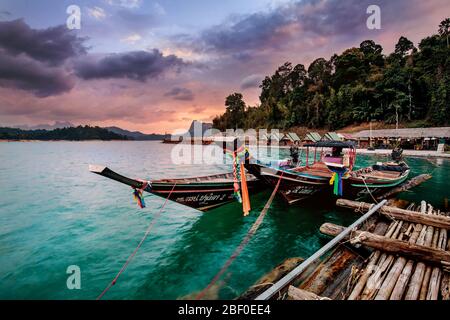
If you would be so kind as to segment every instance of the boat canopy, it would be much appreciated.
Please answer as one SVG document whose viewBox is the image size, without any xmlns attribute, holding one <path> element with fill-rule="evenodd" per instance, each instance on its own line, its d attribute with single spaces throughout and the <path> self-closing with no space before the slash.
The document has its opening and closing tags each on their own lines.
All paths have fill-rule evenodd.
<svg viewBox="0 0 450 320">
<path fill-rule="evenodd" d="M 349 148 L 354 149 L 355 147 L 355 143 L 351 141 L 318 141 L 318 142 L 307 144 L 306 144 L 303 146 L 310 147 L 323 147 L 327 148 L 327 147 L 331 148 L 335 147 L 339 148 Z"/>
</svg>

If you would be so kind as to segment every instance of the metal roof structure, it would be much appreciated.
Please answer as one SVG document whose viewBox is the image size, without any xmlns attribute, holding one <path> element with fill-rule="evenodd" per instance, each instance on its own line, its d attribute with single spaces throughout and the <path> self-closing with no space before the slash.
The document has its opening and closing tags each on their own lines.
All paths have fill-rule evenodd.
<svg viewBox="0 0 450 320">
<path fill-rule="evenodd" d="M 273 132 L 275 133 L 270 133 L 266 132 L 268 133 L 263 133 L 260 138 L 260 140 L 273 140 L 280 141 L 280 137 L 279 133 Z"/>
<path fill-rule="evenodd" d="M 321 135 L 319 133 L 315 132 L 311 132 L 306 135 L 304 140 L 308 140 L 311 141 L 316 142 L 321 140 Z"/>
<path fill-rule="evenodd" d="M 301 140 L 296 133 L 294 133 L 290 132 L 292 133 L 287 133 L 283 135 L 281 140 L 288 140 L 294 142 L 299 141 Z"/>
<path fill-rule="evenodd" d="M 323 140 L 336 141 L 340 141 L 342 140 L 340 136 L 337 133 L 333 132 L 330 132 L 326 133 L 322 139 Z"/>
<path fill-rule="evenodd" d="M 292 132 L 290 133 L 289 134 L 293 140 L 294 141 L 301 141 L 300 137 L 295 133 Z"/>
<path fill-rule="evenodd" d="M 372 130 L 372 132 L 369 130 L 364 130 L 354 134 L 352 136 L 357 139 L 371 138 L 450 138 L 450 127 L 433 127 L 429 128 L 414 128 L 394 129 L 390 129 Z"/>
</svg>

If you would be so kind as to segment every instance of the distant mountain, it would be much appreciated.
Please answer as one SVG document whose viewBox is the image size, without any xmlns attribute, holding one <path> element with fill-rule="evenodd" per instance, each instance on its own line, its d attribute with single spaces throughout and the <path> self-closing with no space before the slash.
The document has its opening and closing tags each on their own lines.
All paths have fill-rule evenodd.
<svg viewBox="0 0 450 320">
<path fill-rule="evenodd" d="M 52 130 L 39 129 L 37 130 L 24 130 L 17 128 L 0 128 L 0 139 L 15 140 L 67 140 L 71 141 L 94 140 L 129 140 L 129 138 L 123 135 L 117 134 L 103 128 L 87 126 L 77 126 L 79 127 L 59 128 Z"/>
<path fill-rule="evenodd" d="M 141 132 L 137 131 L 130 131 L 117 127 L 113 126 L 111 127 L 106 127 L 105 129 L 111 132 L 128 137 L 129 139 L 134 140 L 146 141 L 153 140 L 163 140 L 166 136 L 162 134 L 145 134 Z"/>
<path fill-rule="evenodd" d="M 15 126 L 18 128 L 24 130 L 52 130 L 56 129 L 63 128 L 75 127 L 75 125 L 70 122 L 64 121 L 56 121 L 53 125 L 47 124 L 42 124 L 31 126 L 25 125 L 21 125 Z"/>
<path fill-rule="evenodd" d="M 14 126 L 14 128 L 3 128 L 2 132 L 5 134 L 6 132 L 10 133 L 15 130 L 16 134 L 20 131 L 24 131 L 20 134 L 24 134 L 28 131 L 31 135 L 31 131 L 44 131 L 42 130 L 51 131 L 56 129 L 71 128 L 78 128 L 73 124 L 69 122 L 65 121 L 57 121 L 53 124 L 43 124 L 31 126 L 26 125 L 22 125 Z M 162 140 L 167 136 L 162 134 L 145 134 L 141 132 L 137 131 L 130 131 L 114 126 L 102 128 L 107 131 L 127 138 L 127 140 L 138 140 L 143 141 L 158 140 Z M 10 129 L 12 130 L 5 130 Z"/>
<path fill-rule="evenodd" d="M 188 134 L 192 137 L 202 137 L 205 132 L 206 131 L 212 128 L 212 123 L 206 123 L 195 120 L 193 120 L 188 131 Z"/>
</svg>

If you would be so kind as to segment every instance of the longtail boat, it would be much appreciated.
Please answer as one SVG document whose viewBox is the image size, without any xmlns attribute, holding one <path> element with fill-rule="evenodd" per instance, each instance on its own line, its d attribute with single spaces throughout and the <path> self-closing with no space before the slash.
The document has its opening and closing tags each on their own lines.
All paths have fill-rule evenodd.
<svg viewBox="0 0 450 320">
<path fill-rule="evenodd" d="M 206 211 L 221 206 L 234 200 L 234 172 L 189 178 L 164 179 L 147 181 L 138 179 L 134 179 L 123 176 L 104 166 L 94 165 L 90 165 L 88 169 L 92 172 L 130 186 L 134 189 L 143 191 L 166 198 L 170 195 L 169 200 L 173 201 L 186 206 L 194 208 L 201 211 Z M 264 189 L 264 184 L 252 174 L 246 174 L 246 179 L 249 191 L 254 192 Z"/>
<path fill-rule="evenodd" d="M 373 195 L 390 188 L 394 188 L 406 180 L 410 172 L 408 165 L 398 157 L 391 162 L 381 163 L 354 171 L 352 170 L 356 159 L 356 150 L 353 142 L 331 141 L 321 141 L 306 145 L 306 162 L 303 166 L 298 158 L 298 153 L 291 151 L 291 159 L 276 162 L 264 163 L 254 159 L 244 165 L 248 171 L 273 187 L 281 179 L 278 191 L 289 204 L 293 204 L 319 194 L 326 198 L 334 196 L 350 198 L 356 198 L 363 197 L 369 194 Z M 314 157 L 313 163 L 309 163 L 310 147 L 314 148 Z M 316 159 L 316 154 L 320 154 L 320 158 Z"/>
</svg>

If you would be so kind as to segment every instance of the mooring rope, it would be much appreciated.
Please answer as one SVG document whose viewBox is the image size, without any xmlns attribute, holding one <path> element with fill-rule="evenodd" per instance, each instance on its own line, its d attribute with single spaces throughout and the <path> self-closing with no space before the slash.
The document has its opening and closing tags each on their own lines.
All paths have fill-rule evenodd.
<svg viewBox="0 0 450 320">
<path fill-rule="evenodd" d="M 160 208 L 158 212 L 153 218 L 144 235 L 139 243 L 135 249 L 128 258 L 120 270 L 115 277 L 97 298 L 96 300 L 100 300 L 109 290 L 115 284 L 122 273 L 124 272 L 128 265 L 134 257 L 139 249 L 142 245 L 148 236 L 152 228 L 163 209 L 167 203 L 171 195 L 175 188 L 176 184 L 175 182 L 174 184 L 164 203 Z"/>
<path fill-rule="evenodd" d="M 361 176 L 361 178 L 368 192 L 376 204 L 378 203 L 378 202 L 375 197 L 374 197 L 367 184 L 366 183 L 366 182 L 363 176 Z"/>
<path fill-rule="evenodd" d="M 282 172 L 274 189 L 271 195 L 260 214 L 240 244 L 226 262 L 220 270 L 214 277 L 205 289 L 204 289 L 196 296 L 195 300 L 201 299 L 208 291 L 220 278 L 225 272 L 232 263 L 242 251 L 247 243 L 248 243 L 253 235 L 254 235 L 261 224 L 278 190 L 283 174 Z"/>
</svg>

